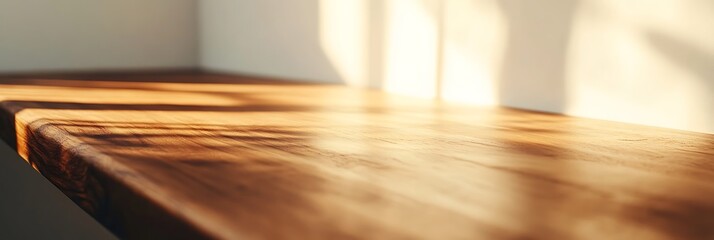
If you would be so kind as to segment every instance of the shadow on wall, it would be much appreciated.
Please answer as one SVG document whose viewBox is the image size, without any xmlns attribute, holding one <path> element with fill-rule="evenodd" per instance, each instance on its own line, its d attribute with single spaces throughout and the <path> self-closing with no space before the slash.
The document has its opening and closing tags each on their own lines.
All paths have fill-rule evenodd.
<svg viewBox="0 0 714 240">
<path fill-rule="evenodd" d="M 319 7 L 323 8 L 320 20 L 323 49 L 347 84 L 379 88 L 393 93 L 471 103 L 504 106 L 627 122 L 707 132 L 713 131 L 706 121 L 714 115 L 709 109 L 714 109 L 710 53 L 680 38 L 690 36 L 706 44 L 705 34 L 694 34 L 699 30 L 685 30 L 678 35 L 676 29 L 690 25 L 694 29 L 701 24 L 689 24 L 706 14 L 691 9 L 703 8 L 691 2 L 664 1 L 641 9 L 632 9 L 629 3 L 612 2 L 551 0 L 535 2 L 507 0 L 475 0 L 463 1 L 409 0 L 365 1 L 361 5 L 350 1 L 321 0 Z M 349 37 L 366 40 L 346 42 L 344 37 L 325 38 L 324 35 L 343 35 L 334 29 L 351 31 Z M 685 89 L 674 79 L 693 78 L 704 80 L 698 83 L 689 83 Z M 349 14 L 323 14 L 342 10 Z M 675 20 L 687 15 L 697 16 L 691 19 Z M 652 57 L 660 54 L 664 62 Z M 681 104 L 689 105 L 684 108 L 672 107 Z M 667 34 L 656 34 L 649 28 Z"/>
<path fill-rule="evenodd" d="M 384 24 L 386 12 L 385 0 L 367 0 L 368 7 L 369 11 L 368 18 L 368 35 L 367 68 L 368 72 L 366 82 L 366 86 L 374 88 L 382 88 L 384 81 L 384 57 L 385 49 L 384 36 L 385 28 Z"/>
<path fill-rule="evenodd" d="M 344 83 L 350 85 L 364 87 L 381 88 L 384 81 L 385 60 L 387 48 L 385 41 L 385 34 L 387 30 L 386 7 L 386 1 L 380 0 L 344 0 L 340 1 L 328 0 L 316 0 L 314 4 L 317 8 L 319 20 L 319 29 L 317 43 L 331 63 Z"/>
<path fill-rule="evenodd" d="M 201 1 L 199 7 L 201 23 L 199 25 L 201 52 L 200 61 L 203 68 L 216 71 L 237 72 L 283 78 L 338 83 L 344 81 L 334 68 L 333 64 L 326 56 L 320 44 L 319 0 L 294 0 L 290 1 L 274 0 L 250 1 L 216 0 L 214 1 Z"/>
<path fill-rule="evenodd" d="M 709 103 L 708 109 L 714 109 L 714 53 L 688 43 L 686 40 L 670 35 L 655 31 L 650 31 L 646 33 L 646 38 L 653 47 L 658 50 L 663 56 L 674 64 L 686 70 L 697 77 L 701 81 L 695 84 L 700 85 L 704 91 L 708 91 L 702 95 L 708 98 L 700 99 L 703 103 Z"/>
<path fill-rule="evenodd" d="M 501 105 L 555 112 L 561 112 L 565 110 L 566 98 L 566 86 L 567 53 L 574 11 L 579 1 L 572 0 L 524 1 L 510 0 L 497 1 L 506 19 L 508 31 L 504 57 L 498 82 L 498 101 Z M 542 7 L 546 5 L 552 7 Z"/>
<path fill-rule="evenodd" d="M 574 0 L 549 0 L 534 2 L 507 0 L 357 0 L 241 1 L 218 0 L 201 2 L 203 66 L 210 69 L 325 82 L 329 82 L 382 89 L 393 93 L 487 105 L 497 105 L 665 127 L 707 132 L 713 131 L 711 126 L 701 119 L 714 117 L 711 104 L 712 88 L 711 55 L 681 39 L 696 40 L 708 48 L 707 26 L 703 23 L 709 20 L 711 4 L 692 1 L 663 0 L 641 8 L 634 8 L 630 2 Z M 674 79 L 695 78 L 705 81 L 680 87 Z"/>
<path fill-rule="evenodd" d="M 495 10 L 503 15 L 503 26 L 495 26 L 506 30 L 502 56 L 490 59 L 468 59 L 474 55 L 484 55 L 472 46 L 474 41 L 481 41 L 479 34 L 488 35 L 483 25 L 471 24 L 475 21 L 490 21 L 476 12 L 462 12 L 463 18 L 452 18 L 461 7 L 477 9 L 486 3 L 481 0 L 473 0 L 467 3 L 434 0 L 342 1 L 321 0 L 319 6 L 321 13 L 321 45 L 346 84 L 384 89 L 393 92 L 419 96 L 452 99 L 454 94 L 470 95 L 489 95 L 493 100 L 476 101 L 554 112 L 562 112 L 566 101 L 565 86 L 566 58 L 571 27 L 577 1 L 549 0 L 551 7 L 544 8 L 542 2 L 530 3 L 509 0 L 495 1 Z M 480 69 L 483 62 L 493 62 L 501 58 L 501 63 L 493 63 L 501 69 L 490 73 L 480 73 L 491 69 Z M 479 88 L 492 85 L 494 89 L 472 89 L 468 91 L 462 88 Z M 461 99 L 484 99 L 479 96 L 466 96 Z M 448 91 L 441 88 L 446 85 L 451 86 Z M 488 22 L 487 24 L 496 25 L 500 23 Z"/>
<path fill-rule="evenodd" d="M 701 109 L 701 113 L 697 113 L 697 118 L 704 118 L 695 120 L 704 124 L 694 124 L 696 125 L 707 126 L 708 122 L 710 127 L 714 121 L 714 53 L 689 43 L 683 38 L 655 31 L 648 31 L 645 36 L 649 43 L 663 56 L 675 66 L 685 70 L 694 76 L 695 82 L 690 84 L 698 86 L 699 93 L 690 96 L 698 104 L 694 107 Z M 707 129 L 699 126 L 701 131 L 714 131 L 714 129 Z M 700 112 L 697 108 L 695 111 Z"/>
</svg>

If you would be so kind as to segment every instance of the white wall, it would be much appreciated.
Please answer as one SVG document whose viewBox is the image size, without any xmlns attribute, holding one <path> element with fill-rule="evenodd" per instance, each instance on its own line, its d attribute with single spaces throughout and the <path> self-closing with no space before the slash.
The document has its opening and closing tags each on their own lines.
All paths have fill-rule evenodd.
<svg viewBox="0 0 714 240">
<path fill-rule="evenodd" d="M 211 0 L 204 1 L 187 0 L 0 0 L 0 72 L 181 68 L 201 66 L 205 69 L 325 82 L 343 82 L 351 85 L 381 88 L 395 93 L 479 104 L 493 104 L 664 127 L 714 133 L 714 3 L 707 0 L 656 0 L 652 1 L 584 0 L 553 0 L 531 1 L 505 0 Z"/>
<path fill-rule="evenodd" d="M 197 64 L 196 0 L 11 0 L 0 0 L 0 72 L 93 70 L 174 68 L 193 67 Z"/>
<path fill-rule="evenodd" d="M 379 87 L 391 92 L 480 104 L 493 104 L 686 130 L 714 133 L 714 26 L 714 2 L 707 0 L 554 0 L 532 1 L 504 0 L 316 0 L 284 1 L 213 0 L 200 2 L 202 65 L 209 69 L 320 81 L 343 82 L 353 85 Z"/>
<path fill-rule="evenodd" d="M 566 84 L 566 112 L 576 115 L 690 130 L 714 133 L 714 0 L 663 0 L 642 2 L 613 0 L 599 1 L 580 1 L 574 20 L 567 55 L 568 62 Z"/>
<path fill-rule="evenodd" d="M 323 81 L 340 81 L 340 78 L 323 52 L 319 40 L 319 17 L 318 2 L 314 0 L 209 0 L 200 2 L 199 12 L 200 20 L 200 63 L 203 69 L 245 73 L 304 80 Z"/>
</svg>

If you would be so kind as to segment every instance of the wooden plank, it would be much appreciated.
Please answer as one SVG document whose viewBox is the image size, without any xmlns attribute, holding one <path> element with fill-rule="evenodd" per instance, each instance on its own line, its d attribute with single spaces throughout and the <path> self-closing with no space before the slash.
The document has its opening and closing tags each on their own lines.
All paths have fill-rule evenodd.
<svg viewBox="0 0 714 240">
<path fill-rule="evenodd" d="M 680 131 L 501 108 L 486 108 L 444 104 L 331 85 L 293 84 L 224 75 L 189 73 L 91 77 L 108 81 L 44 79 L 0 79 L 3 139 L 16 145 L 19 153 L 74 201 L 123 238 L 324 239 L 497 239 L 520 238 L 553 239 L 714 239 L 714 136 Z"/>
</svg>

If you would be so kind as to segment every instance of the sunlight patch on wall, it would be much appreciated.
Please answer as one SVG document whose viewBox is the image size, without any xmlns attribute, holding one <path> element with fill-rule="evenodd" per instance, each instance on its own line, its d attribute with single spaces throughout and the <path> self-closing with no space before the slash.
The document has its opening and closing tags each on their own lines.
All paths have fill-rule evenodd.
<svg viewBox="0 0 714 240">
<path fill-rule="evenodd" d="M 497 100 L 497 75 L 500 68 L 506 34 L 506 23 L 495 2 L 488 0 L 471 1 L 405 0 L 366 1 L 361 0 L 320 0 L 320 35 L 321 47 L 346 84 L 354 86 L 382 88 L 389 92 L 419 97 L 432 98 L 439 96 L 448 101 L 482 104 L 495 104 Z M 374 21 L 379 21 L 380 26 L 375 26 Z M 442 88 L 437 87 L 441 80 Z"/>
<path fill-rule="evenodd" d="M 385 17 L 386 22 L 385 67 L 384 89 L 389 92 L 420 97 L 435 97 L 436 93 L 438 36 L 437 22 L 439 11 L 439 0 L 391 0 L 386 2 Z"/>
<path fill-rule="evenodd" d="M 497 104 L 497 80 L 506 41 L 507 25 L 497 5 L 491 0 L 479 0 L 477 1 L 445 1 L 444 18 L 444 29 L 443 67 L 441 79 L 443 86 L 441 95 L 444 100 L 451 101 L 486 105 Z"/>
<path fill-rule="evenodd" d="M 367 25 L 368 9 L 364 0 L 321 0 L 319 5 L 320 7 L 320 35 L 321 47 L 344 81 L 348 85 L 364 87 L 368 84 L 366 68 L 367 40 Z"/>
<path fill-rule="evenodd" d="M 695 1 L 662 0 L 635 7 L 625 1 L 591 1 L 582 2 L 575 22 L 569 59 L 567 113 L 574 115 L 657 126 L 708 132 L 714 132 L 714 82 L 711 62 L 714 58 L 714 30 L 709 23 L 714 22 L 714 15 L 706 13 L 711 7 L 698 6 Z"/>
<path fill-rule="evenodd" d="M 714 2 L 703 0 L 656 0 L 644 5 L 638 2 L 610 0 L 549 1 L 541 3 L 487 0 L 320 0 L 320 35 L 321 47 L 342 78 L 348 85 L 380 88 L 392 93 L 427 98 L 440 97 L 446 101 L 485 105 L 501 105 L 562 113 L 578 116 L 697 131 L 714 133 L 714 34 Z M 537 8 L 542 4 L 549 8 Z"/>
</svg>

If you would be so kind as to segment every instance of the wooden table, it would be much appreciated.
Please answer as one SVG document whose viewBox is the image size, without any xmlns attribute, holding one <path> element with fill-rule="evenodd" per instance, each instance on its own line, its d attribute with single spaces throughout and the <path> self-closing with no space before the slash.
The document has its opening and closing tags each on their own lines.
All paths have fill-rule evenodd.
<svg viewBox="0 0 714 240">
<path fill-rule="evenodd" d="M 394 96 L 375 91 L 353 89 L 335 85 L 296 84 L 246 77 L 193 73 L 135 74 L 25 77 L 0 79 L 1 131 L 4 140 L 15 147 L 28 162 L 89 213 L 122 238 L 331 239 L 708 239 L 714 238 L 714 135 L 703 134 L 508 109 L 460 106 Z M 61 78 L 92 79 L 96 81 L 65 80 Z"/>
</svg>

